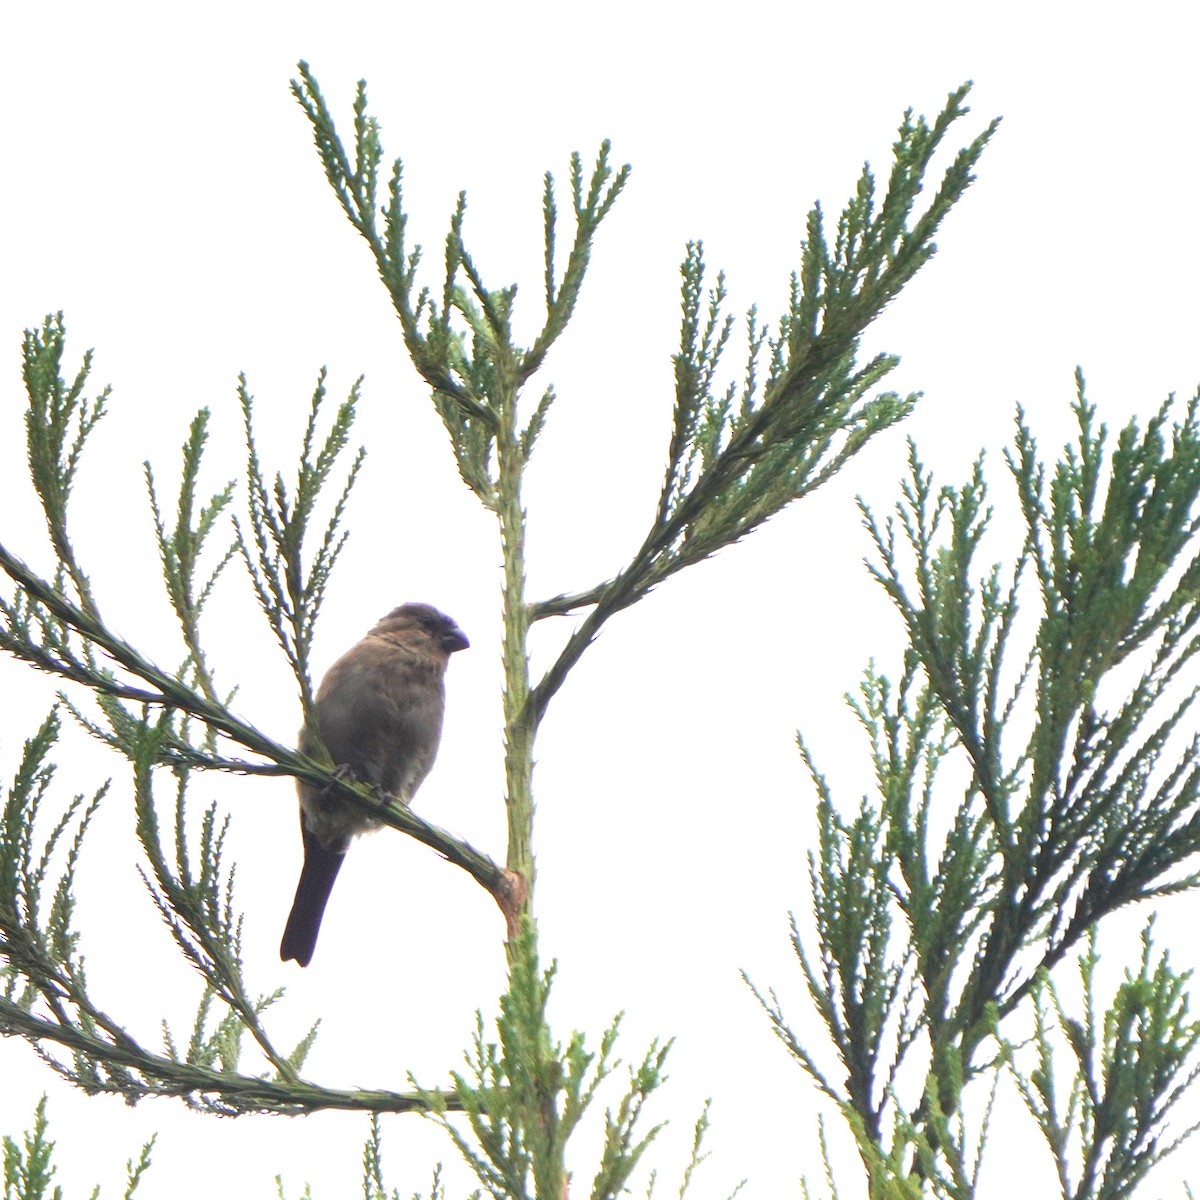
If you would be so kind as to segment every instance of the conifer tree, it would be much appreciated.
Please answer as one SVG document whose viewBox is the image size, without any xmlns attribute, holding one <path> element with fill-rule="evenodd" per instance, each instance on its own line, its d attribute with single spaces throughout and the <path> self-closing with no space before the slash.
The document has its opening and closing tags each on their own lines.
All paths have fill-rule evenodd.
<svg viewBox="0 0 1200 1200">
<path fill-rule="evenodd" d="M 316 627 L 346 536 L 346 505 L 366 459 L 351 448 L 361 385 L 331 407 L 323 372 L 308 402 L 295 467 L 264 464 L 249 380 L 239 380 L 245 467 L 241 479 L 208 483 L 209 410 L 196 413 L 183 446 L 178 496 L 163 497 L 149 462 L 144 469 L 167 603 L 179 626 L 179 661 L 165 668 L 112 630 L 69 522 L 77 470 L 109 395 L 88 396 L 91 352 L 71 375 L 61 313 L 24 335 L 28 465 L 57 566 L 41 576 L 0 536 L 0 648 L 62 681 L 61 695 L 19 754 L 0 821 L 0 1031 L 29 1040 L 52 1069 L 89 1093 L 175 1097 L 208 1114 L 363 1110 L 372 1121 L 364 1159 L 364 1195 L 385 1196 L 379 1114 L 407 1112 L 441 1124 L 489 1196 L 561 1200 L 572 1177 L 597 1200 L 631 1189 L 657 1131 L 642 1109 L 661 1083 L 670 1041 L 654 1041 L 627 1070 L 623 1095 L 600 1118 L 599 1157 L 583 1175 L 570 1142 L 617 1063 L 618 1019 L 598 1036 L 554 1034 L 545 1015 L 555 969 L 539 956 L 532 767 L 540 726 L 557 693 L 607 621 L 675 574 L 738 540 L 839 472 L 870 439 L 904 419 L 918 398 L 877 390 L 898 359 L 859 360 L 861 335 L 933 254 L 938 227 L 969 185 L 995 121 L 957 153 L 931 188 L 931 160 L 966 109 L 964 85 L 932 122 L 905 113 L 882 192 L 867 167 L 834 227 L 813 207 L 786 310 L 773 325 L 748 311 L 740 378 L 725 385 L 722 360 L 736 338 L 722 274 L 710 283 L 700 242 L 686 246 L 672 425 L 659 499 L 619 572 L 579 592 L 527 596 L 523 477 L 558 398 L 523 394 L 573 316 L 600 227 L 631 178 L 603 143 L 590 170 L 573 154 L 565 195 L 548 172 L 543 189 L 544 254 L 538 331 L 527 346 L 513 336 L 518 287 L 490 284 L 467 247 L 465 195 L 451 216 L 442 269 L 428 282 L 408 225 L 399 159 L 387 170 L 380 128 L 359 85 L 346 138 L 304 62 L 293 85 L 334 196 L 373 258 L 411 360 L 444 424 L 460 479 L 495 521 L 503 578 L 504 784 L 508 837 L 504 863 L 322 762 L 262 734 L 212 667 L 204 608 L 229 571 L 244 570 L 307 718 L 315 701 L 309 661 Z M 839 1065 L 795 1031 L 771 992 L 756 992 L 780 1039 L 852 1128 L 873 1196 L 973 1196 L 985 1131 L 965 1128 L 966 1092 L 1010 1070 L 1055 1157 L 1064 1196 L 1124 1196 L 1186 1132 L 1168 1123 L 1196 1069 L 1185 983 L 1150 941 L 1102 1016 L 1095 987 L 1096 929 L 1117 908 L 1188 888 L 1200 826 L 1195 741 L 1184 745 L 1200 560 L 1192 546 L 1200 465 L 1195 403 L 1173 424 L 1170 407 L 1109 442 L 1079 384 L 1079 442 L 1047 464 L 1023 417 L 1007 462 L 1027 533 L 1007 564 L 976 565 L 990 518 L 982 463 L 964 486 L 935 488 L 915 449 L 894 516 L 863 515 L 876 554 L 870 570 L 894 602 L 910 643 L 896 681 L 871 668 L 853 705 L 867 734 L 879 790 L 853 813 L 837 803 L 802 741 L 818 797 L 819 841 L 810 858 L 815 944 L 793 922 L 799 965 Z M 463 869 L 505 913 L 509 981 L 493 1018 L 479 1013 L 462 1070 L 435 1086 L 410 1078 L 392 1090 L 332 1089 L 303 1073 L 315 1028 L 295 1046 L 278 1045 L 270 1012 L 282 991 L 256 992 L 248 981 L 224 821 L 188 806 L 191 781 L 206 771 L 297 778 L 328 790 Z M 185 1042 L 165 1019 L 159 1045 L 92 999 L 75 922 L 77 868 L 97 805 L 120 800 L 110 784 L 62 802 L 52 780 L 67 720 L 129 762 L 146 892 L 203 987 Z M 23 1146 L 5 1141 L 6 1189 L 28 1200 L 49 1186 L 50 1148 L 42 1107 Z M 542 675 L 531 674 L 527 640 L 535 623 L 569 613 L 575 624 Z M 946 802 L 938 772 L 954 757 L 968 764 L 966 793 Z M 1073 1010 L 1058 975 L 1075 954 L 1085 1005 Z M 706 1110 L 698 1122 L 684 1189 L 703 1156 Z M 149 1146 L 128 1173 L 131 1195 L 149 1162 Z M 1055 1090 L 1066 1048 L 1068 1099 Z M 1018 613 L 1039 612 L 1030 637 Z M 1025 1014 L 1031 1039 L 1010 1031 Z"/>
</svg>

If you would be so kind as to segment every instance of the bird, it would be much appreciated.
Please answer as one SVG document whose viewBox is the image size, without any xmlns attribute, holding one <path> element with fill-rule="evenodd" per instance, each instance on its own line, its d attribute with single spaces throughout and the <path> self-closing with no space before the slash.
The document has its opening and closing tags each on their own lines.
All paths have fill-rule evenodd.
<svg viewBox="0 0 1200 1200">
<path fill-rule="evenodd" d="M 335 764 L 337 775 L 370 785 L 384 801 L 393 800 L 407 806 L 434 764 L 441 736 L 445 703 L 444 676 L 451 654 L 469 647 L 469 640 L 454 620 L 427 603 L 405 603 L 389 612 L 363 638 L 332 665 L 321 682 L 311 716 L 315 731 L 307 722 L 299 734 L 299 752 L 313 756 L 322 743 Z M 382 821 L 309 780 L 297 779 L 304 859 L 302 870 L 280 947 L 280 958 L 307 967 L 312 958 L 326 905 L 350 844 L 357 835 L 380 828 Z"/>
</svg>

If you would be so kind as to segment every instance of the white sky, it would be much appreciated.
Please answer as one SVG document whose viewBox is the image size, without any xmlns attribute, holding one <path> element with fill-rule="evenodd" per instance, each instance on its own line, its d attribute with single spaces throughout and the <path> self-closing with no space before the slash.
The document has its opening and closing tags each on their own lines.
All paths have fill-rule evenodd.
<svg viewBox="0 0 1200 1200">
<path fill-rule="evenodd" d="M 871 333 L 867 346 L 903 355 L 890 387 L 926 393 L 907 429 L 888 433 L 826 490 L 612 622 L 557 698 L 538 745 L 539 916 L 546 954 L 560 958 L 554 1016 L 561 1036 L 578 1026 L 595 1042 L 612 1012 L 627 1009 L 623 1054 L 635 1059 L 652 1036 L 679 1036 L 654 1118 L 673 1122 L 649 1160 L 672 1190 L 703 1098 L 714 1097 L 711 1157 L 696 1194 L 723 1195 L 745 1174 L 755 1199 L 820 1181 L 812 1089 L 774 1042 L 737 970 L 775 987 L 820 1045 L 787 941 L 787 910 L 805 911 L 813 797 L 792 744 L 798 726 L 850 805 L 868 781 L 861 737 L 839 700 L 870 657 L 895 670 L 899 622 L 865 576 L 854 494 L 890 504 L 911 434 L 943 481 L 961 481 L 981 446 L 1002 447 L 1019 401 L 1049 450 L 1067 435 L 1074 365 L 1082 364 L 1101 412 L 1114 426 L 1199 381 L 1195 22 L 1183 5 L 1005 4 L 541 4 L 408 4 L 6 5 L 0 17 L 0 100 L 7 115 L 0 297 L 0 541 L 38 565 L 47 557 L 23 466 L 20 330 L 64 308 L 70 361 L 95 346 L 94 383 L 115 389 L 77 486 L 76 542 L 112 624 L 171 663 L 177 653 L 153 558 L 140 464 L 148 457 L 169 495 L 189 420 L 201 404 L 213 408 L 209 492 L 242 469 L 235 375 L 248 373 L 264 452 L 289 462 L 320 365 L 337 399 L 365 372 L 358 437 L 370 451 L 349 515 L 353 532 L 316 647 L 321 669 L 396 602 L 425 598 L 456 616 L 474 645 L 452 663 L 442 756 L 417 808 L 502 859 L 498 670 L 498 550 L 489 521 L 457 479 L 442 429 L 402 352 L 397 325 L 365 250 L 334 202 L 287 84 L 304 56 L 346 129 L 355 79 L 366 76 L 389 154 L 404 157 L 412 234 L 425 245 L 432 284 L 456 191 L 468 190 L 467 246 L 492 285 L 519 280 L 527 315 L 540 297 L 541 175 L 549 167 L 563 184 L 573 148 L 590 163 L 603 136 L 634 177 L 599 235 L 584 299 L 544 373 L 560 394 L 529 480 L 531 598 L 586 586 L 610 575 L 640 541 L 661 481 L 678 325 L 678 266 L 687 238 L 704 237 L 709 265 L 726 268 L 734 309 L 779 315 L 811 201 L 838 212 L 867 157 L 882 177 L 903 108 L 934 115 L 957 83 L 974 78 L 973 113 L 951 134 L 951 151 L 1005 115 L 973 188 L 942 230 L 941 251 Z M 418 845 L 387 834 L 359 844 L 336 890 L 312 968 L 282 967 L 276 951 L 300 856 L 289 786 L 211 777 L 194 785 L 195 811 L 215 798 L 232 815 L 249 978 L 262 992 L 288 987 L 274 1020 L 282 1045 L 323 1019 L 309 1073 L 335 1085 L 403 1086 L 407 1069 L 434 1085 L 458 1062 L 477 1005 L 490 1014 L 504 976 L 500 918 L 486 895 Z M 203 1120 L 168 1102 L 133 1110 L 59 1087 L 23 1044 L 0 1044 L 0 1133 L 22 1130 L 47 1087 L 67 1194 L 119 1194 L 123 1163 L 155 1128 L 162 1133 L 143 1196 L 273 1195 L 276 1171 L 294 1197 L 307 1179 L 320 1199 L 356 1188 L 365 1118 Z M 154 1045 L 162 1015 L 185 1038 L 196 990 L 139 890 L 124 767 L 81 746 L 62 765 L 63 796 L 116 777 L 91 839 L 79 892 L 90 978 L 108 1008 Z M 243 585 L 231 575 L 208 634 L 225 686 L 238 683 L 240 711 L 281 739 L 299 723 L 287 673 Z M 1051 1195 L 1049 1162 L 1033 1130 L 1007 1111 L 981 1195 L 998 1196 L 1019 1179 Z M 432 1162 L 455 1153 L 415 1120 L 387 1121 L 385 1149 L 392 1187 L 427 1190 Z M 0 662 L 5 777 L 53 689 Z M 1198 962 L 1183 900 L 1165 908 L 1160 932 L 1178 968 Z M 1179 1195 L 1179 1178 L 1200 1179 L 1200 1144 L 1162 1171 L 1156 1194 Z M 1141 915 L 1103 941 L 1118 966 L 1134 959 Z M 566 629 L 539 630 L 540 664 Z M 996 505 L 1013 501 L 994 456 Z M 383 952 L 362 954 L 369 922 Z"/>
</svg>

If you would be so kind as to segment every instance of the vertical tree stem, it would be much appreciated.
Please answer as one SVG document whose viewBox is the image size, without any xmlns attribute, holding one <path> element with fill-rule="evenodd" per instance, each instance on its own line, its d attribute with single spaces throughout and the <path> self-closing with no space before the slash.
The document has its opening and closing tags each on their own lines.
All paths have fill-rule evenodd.
<svg viewBox="0 0 1200 1200">
<path fill-rule="evenodd" d="M 506 801 L 508 820 L 507 869 L 520 875 L 525 883 L 524 909 L 531 907 L 534 880 L 532 771 L 535 724 L 529 700 L 529 669 L 527 649 L 529 614 L 525 598 L 525 516 L 520 495 L 524 461 L 517 422 L 518 375 L 510 362 L 501 364 L 500 426 L 496 444 L 498 475 L 498 512 L 503 558 L 503 653 L 505 677 L 504 708 Z"/>
</svg>

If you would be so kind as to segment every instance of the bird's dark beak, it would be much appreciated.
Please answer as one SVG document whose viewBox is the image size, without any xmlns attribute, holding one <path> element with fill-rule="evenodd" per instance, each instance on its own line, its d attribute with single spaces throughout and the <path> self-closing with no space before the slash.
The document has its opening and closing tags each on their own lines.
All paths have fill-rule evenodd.
<svg viewBox="0 0 1200 1200">
<path fill-rule="evenodd" d="M 470 643 L 465 634 L 455 625 L 443 632 L 440 637 L 440 645 L 449 653 L 469 648 Z"/>
</svg>

